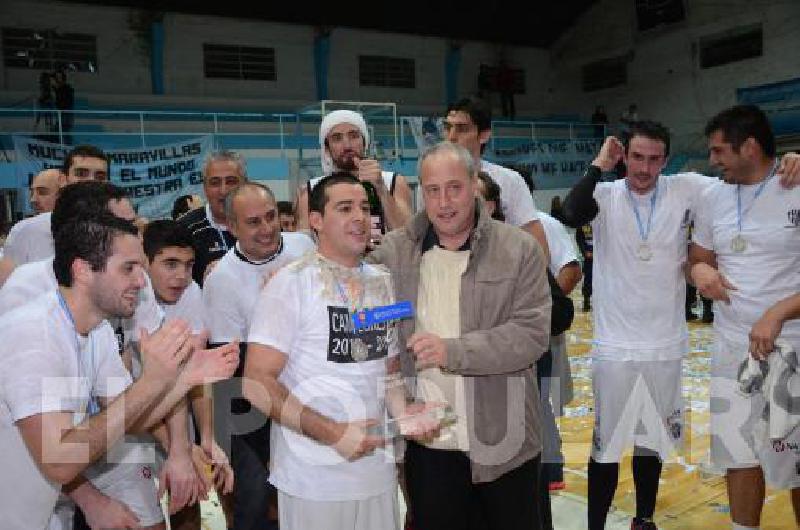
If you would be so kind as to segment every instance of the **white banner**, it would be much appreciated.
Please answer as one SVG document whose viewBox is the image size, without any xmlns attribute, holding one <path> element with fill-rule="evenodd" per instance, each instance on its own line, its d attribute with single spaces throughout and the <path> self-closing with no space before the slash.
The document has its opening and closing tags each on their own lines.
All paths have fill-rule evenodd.
<svg viewBox="0 0 800 530">
<path fill-rule="evenodd" d="M 211 136 L 203 136 L 180 142 L 145 148 L 105 150 L 110 160 L 110 181 L 125 189 L 138 214 L 149 219 L 169 218 L 175 199 L 182 195 L 202 193 L 202 162 L 212 147 Z M 27 185 L 32 177 L 43 169 L 54 167 L 60 168 L 71 147 L 15 135 L 14 142 L 16 156 L 17 180 L 20 185 Z"/>
<path fill-rule="evenodd" d="M 530 175 L 533 180 L 536 189 L 548 189 L 571 188 L 583 174 L 595 157 L 603 142 L 603 138 L 579 140 L 546 140 L 529 142 L 511 149 L 498 149 L 496 155 L 490 159 L 500 164 L 514 169 L 525 175 Z"/>
</svg>

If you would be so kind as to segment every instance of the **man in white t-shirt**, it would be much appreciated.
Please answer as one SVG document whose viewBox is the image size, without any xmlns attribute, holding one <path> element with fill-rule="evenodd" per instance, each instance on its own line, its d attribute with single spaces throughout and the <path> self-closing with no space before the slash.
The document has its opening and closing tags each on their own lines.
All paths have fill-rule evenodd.
<svg viewBox="0 0 800 530">
<path fill-rule="evenodd" d="M 311 180 L 298 190 L 296 208 L 297 229 L 309 229 L 309 196 L 311 191 L 321 178 L 335 172 L 349 172 L 363 182 L 370 184 L 376 193 L 379 204 L 372 204 L 371 218 L 372 240 L 379 240 L 382 234 L 402 226 L 410 216 L 412 210 L 411 191 L 406 178 L 398 174 L 382 170 L 378 160 L 368 158 L 367 153 L 370 146 L 370 132 L 361 113 L 348 110 L 336 110 L 327 114 L 320 123 L 319 137 L 322 167 L 322 175 Z"/>
<path fill-rule="evenodd" d="M 382 425 L 387 406 L 396 418 L 407 412 L 396 363 L 391 382 L 387 380 L 387 363 L 394 361 L 399 349 L 393 325 L 385 320 L 355 332 L 352 314 L 367 307 L 376 308 L 394 303 L 394 292 L 387 270 L 360 261 L 369 238 L 369 201 L 360 181 L 348 173 L 335 173 L 323 179 L 311 192 L 309 221 L 319 240 L 318 253 L 312 253 L 277 272 L 262 291 L 250 327 L 243 393 L 253 404 L 273 418 L 270 481 L 278 489 L 281 530 L 320 528 L 335 530 L 395 530 L 398 526 L 396 510 L 397 482 L 393 458 L 379 449 L 388 442 L 382 435 L 367 431 L 374 424 Z M 416 433 L 429 434 L 438 422 L 419 422 L 426 427 Z"/>
<path fill-rule="evenodd" d="M 549 352 L 537 362 L 537 374 L 541 379 L 540 395 L 542 399 L 543 415 L 543 433 L 542 474 L 550 489 L 559 490 L 565 487 L 563 471 L 564 456 L 561 450 L 561 442 L 555 417 L 563 415 L 563 407 L 572 400 L 572 381 L 566 344 L 566 333 L 551 336 Z M 541 210 L 538 214 L 544 229 L 550 253 L 548 268 L 565 296 L 569 296 L 582 277 L 582 273 L 575 245 L 566 228 L 561 222 Z"/>
<path fill-rule="evenodd" d="M 48 224 L 48 245 L 50 252 L 41 260 L 18 267 L 11 275 L 0 291 L 0 307 L 12 307 L 34 297 L 56 283 L 52 271 L 39 277 L 40 281 L 36 281 L 36 272 L 50 270 L 47 262 L 53 255 L 53 231 L 73 217 L 87 212 L 108 211 L 121 218 L 132 222 L 135 218 L 135 212 L 123 189 L 107 182 L 87 181 L 69 185 L 62 189 L 51 216 L 52 220 Z M 152 333 L 160 326 L 164 316 L 155 299 L 149 278 L 145 277 L 146 284 L 139 294 L 139 301 L 133 318 L 112 318 L 110 322 L 117 336 L 126 366 L 137 376 L 139 367 L 132 364 L 135 359 L 134 351 L 139 329 L 145 328 Z M 30 266 L 29 270 L 22 270 Z"/>
<path fill-rule="evenodd" d="M 143 232 L 143 245 L 147 263 L 147 270 L 157 302 L 168 320 L 181 319 L 189 323 L 193 336 L 205 343 L 202 294 L 200 289 L 192 279 L 192 271 L 195 255 L 191 231 L 173 220 L 157 220 L 149 223 Z M 213 463 L 213 481 L 222 495 L 232 492 L 234 476 L 226 457 L 213 438 L 211 411 L 204 397 L 204 387 L 195 387 L 189 394 L 194 419 L 199 427 L 200 445 L 195 447 L 195 422 L 189 421 L 189 441 L 196 464 Z M 201 523 L 199 502 L 171 515 L 170 524 L 173 529 L 198 529 Z"/>
<path fill-rule="evenodd" d="M 564 225 L 558 220 L 546 213 L 539 211 L 538 215 L 543 227 L 550 251 L 550 259 L 548 267 L 565 295 L 569 295 L 581 279 L 582 275 L 577 252 L 574 241 Z"/>
<path fill-rule="evenodd" d="M 142 235 L 144 252 L 147 258 L 147 272 L 152 284 L 155 297 L 166 318 L 179 318 L 188 322 L 193 334 L 200 335 L 204 328 L 204 319 L 201 290 L 191 277 L 191 273 L 194 260 L 194 251 L 191 233 L 187 228 L 171 220 L 157 220 L 149 222 Z"/>
<path fill-rule="evenodd" d="M 692 278 L 703 295 L 716 300 L 714 325 L 716 346 L 712 356 L 711 411 L 711 458 L 715 465 L 726 470 L 726 481 L 734 529 L 758 528 L 765 495 L 765 481 L 772 487 L 790 490 L 796 521 L 800 526 L 800 432 L 796 429 L 781 443 L 775 443 L 755 427 L 766 406 L 764 394 L 746 396 L 738 391 L 737 377 L 741 365 L 750 353 L 761 358 L 771 353 L 776 337 L 787 341 L 797 350 L 800 346 L 800 320 L 787 321 L 793 311 L 781 316 L 773 307 L 800 289 L 800 189 L 783 189 L 775 177 L 778 167 L 774 136 L 765 114 L 755 106 L 744 105 L 726 109 L 711 119 L 706 127 L 711 163 L 722 171 L 723 178 L 702 195 L 703 206 L 695 221 L 691 251 Z"/>
<path fill-rule="evenodd" d="M 487 161 L 481 158 L 491 138 L 491 108 L 481 99 L 473 96 L 461 100 L 449 106 L 444 119 L 445 140 L 461 145 L 468 150 L 481 170 L 489 174 L 501 188 L 501 203 L 505 222 L 520 227 L 533 235 L 547 255 L 549 254 L 544 229 L 538 218 L 538 212 L 533 197 L 521 175 L 516 171 Z"/>
<path fill-rule="evenodd" d="M 273 274 L 282 267 L 314 249 L 314 242 L 306 234 L 281 232 L 280 220 L 274 195 L 268 187 L 258 183 L 245 183 L 235 188 L 226 196 L 225 215 L 237 242 L 221 259 L 207 278 L 203 290 L 203 298 L 210 344 L 216 344 L 239 340 L 243 351 L 237 376 L 241 376 L 244 365 L 244 352 L 252 315 L 261 289 Z M 217 438 L 229 453 L 236 477 L 234 489 L 233 509 L 234 527 L 245 529 L 267 528 L 269 505 L 274 505 L 274 491 L 268 485 L 269 427 L 267 419 L 242 398 L 241 383 L 237 378 L 215 385 L 214 392 L 215 429 Z"/>
<path fill-rule="evenodd" d="M 0 482 L 0 505 L 6 529 L 45 528 L 53 511 L 61 485 L 69 484 L 119 440 L 126 431 L 148 429 L 170 412 L 191 387 L 207 379 L 230 377 L 237 363 L 234 347 L 206 350 L 193 350 L 185 322 L 169 322 L 153 335 L 143 332 L 141 342 L 145 362 L 143 376 L 133 384 L 119 357 L 115 336 L 105 319 L 111 316 L 132 316 L 144 281 L 142 248 L 135 226 L 104 211 L 72 219 L 55 233 L 54 271 L 60 286 L 0 317 L 0 341 L 11 346 L 0 360 L 0 435 L 4 440 L 0 463 L 15 479 Z M 112 526 L 130 525 L 130 513 L 125 513 Z M 124 392 L 124 399 L 113 399 Z"/>
<path fill-rule="evenodd" d="M 633 124 L 627 146 L 612 136 L 607 138 L 591 166 L 565 199 L 563 209 L 565 222 L 575 228 L 591 222 L 593 237 L 594 342 L 592 352 L 593 388 L 595 403 L 595 422 L 592 452 L 589 464 L 589 526 L 591 530 L 603 528 L 617 485 L 619 462 L 624 450 L 634 442 L 633 472 L 637 493 L 637 507 L 633 528 L 651 529 L 662 463 L 680 444 L 683 435 L 681 383 L 681 360 L 688 350 L 688 332 L 685 320 L 685 281 L 684 268 L 687 258 L 687 232 L 694 213 L 702 206 L 699 198 L 716 180 L 693 173 L 661 175 L 669 153 L 669 133 L 660 123 L 645 121 Z M 622 160 L 625 164 L 627 177 L 611 182 L 600 182 L 601 172 L 610 172 Z"/>
<path fill-rule="evenodd" d="M 97 500 L 103 495 L 98 491 L 93 499 L 73 498 L 79 505 L 90 522 L 97 522 L 110 502 L 120 502 L 131 508 L 140 520 L 151 525 L 161 521 L 161 513 L 152 480 L 145 476 L 151 472 L 142 466 L 153 462 L 134 462 L 145 457 L 134 456 L 115 466 L 95 465 L 85 474 L 95 486 L 112 499 L 105 498 L 105 509 L 97 509 L 104 504 Z M 124 220 L 133 221 L 135 214 L 122 189 L 107 182 L 87 181 L 69 185 L 62 190 L 52 215 L 52 226 L 57 230 L 77 215 L 95 212 L 108 212 Z M 139 291 L 135 312 L 132 317 L 112 317 L 109 322 L 117 337 L 118 350 L 135 379 L 142 372 L 139 357 L 134 355 L 135 333 L 144 328 L 150 333 L 155 332 L 163 321 L 163 313 L 156 303 L 149 279 L 145 275 L 145 287 Z M 184 452 L 182 443 L 170 443 L 166 440 L 187 440 L 185 408 L 182 404 L 167 420 L 169 435 L 161 428 L 153 431 L 162 445 L 173 449 L 164 471 L 169 481 L 173 505 L 178 506 L 189 500 L 191 486 L 196 480 L 188 448 Z M 0 314 L 36 298 L 46 292 L 57 288 L 52 258 L 23 265 L 15 270 L 0 291 Z M 51 525 L 52 530 L 59 528 L 72 519 L 73 505 L 62 497 Z M 140 455 L 140 451 L 130 444 L 128 448 L 131 455 Z"/>
<path fill-rule="evenodd" d="M 4 247 L 4 259 L 8 259 L 16 266 L 48 258 L 53 255 L 53 239 L 51 231 L 51 217 L 49 212 L 45 212 L 17 223 L 10 231 Z M 73 148 L 67 155 L 64 161 L 59 180 L 59 188 L 78 182 L 87 181 L 108 181 L 109 160 L 103 151 L 93 146 L 86 145 Z M 1 286 L 5 278 L 0 278 Z"/>
<path fill-rule="evenodd" d="M 564 221 L 576 228 L 591 221 L 594 240 L 594 340 L 592 352 L 592 382 L 595 404 L 595 420 L 592 451 L 589 463 L 588 521 L 590 530 L 602 529 L 617 486 L 619 462 L 625 449 L 634 444 L 633 469 L 637 503 L 632 529 L 655 529 L 653 518 L 662 463 L 678 446 L 682 438 L 681 360 L 688 350 L 688 332 L 684 318 L 685 283 L 683 269 L 686 260 L 687 232 L 696 198 L 712 180 L 696 174 L 661 175 L 669 153 L 670 134 L 660 123 L 639 121 L 633 128 L 627 146 L 612 137 L 608 137 L 586 174 L 564 200 Z M 626 165 L 627 177 L 613 182 L 598 182 L 602 171 L 611 171 L 622 159 Z"/>
</svg>

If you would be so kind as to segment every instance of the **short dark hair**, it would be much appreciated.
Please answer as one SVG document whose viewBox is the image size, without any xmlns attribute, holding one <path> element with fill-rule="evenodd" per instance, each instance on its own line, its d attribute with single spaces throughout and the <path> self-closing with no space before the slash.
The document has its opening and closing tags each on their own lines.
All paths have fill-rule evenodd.
<svg viewBox="0 0 800 530">
<path fill-rule="evenodd" d="M 335 172 L 321 179 L 313 188 L 309 197 L 309 211 L 324 214 L 324 208 L 328 201 L 327 193 L 327 189 L 335 185 L 344 183 L 351 184 L 361 184 L 360 180 L 348 172 L 339 171 L 341 172 Z"/>
<path fill-rule="evenodd" d="M 631 123 L 627 132 L 626 138 L 623 142 L 626 154 L 630 145 L 630 141 L 636 136 L 641 136 L 649 139 L 663 142 L 665 146 L 665 157 L 669 155 L 670 151 L 670 134 L 669 129 L 659 122 L 648 120 L 635 121 Z"/>
<path fill-rule="evenodd" d="M 756 140 L 767 157 L 774 157 L 776 153 L 775 137 L 770 124 L 766 115 L 760 108 L 754 105 L 737 105 L 724 110 L 709 120 L 704 131 L 706 137 L 710 137 L 714 132 L 721 131 L 725 141 L 731 144 L 734 152 L 738 152 L 744 142 L 751 137 Z"/>
<path fill-rule="evenodd" d="M 108 182 L 86 181 L 68 185 L 62 189 L 56 201 L 54 209 L 51 215 L 51 226 L 55 228 L 66 222 L 71 218 L 83 214 L 108 211 L 108 203 L 112 200 L 121 200 L 126 198 L 126 193 L 124 189 Z"/>
<path fill-rule="evenodd" d="M 59 285 L 71 288 L 73 281 L 71 266 L 76 259 L 81 259 L 89 263 L 93 271 L 101 271 L 105 270 L 108 260 L 113 253 L 113 245 L 115 238 L 121 235 L 128 235 L 137 236 L 138 232 L 136 227 L 133 223 L 117 217 L 108 212 L 94 212 L 75 216 L 54 230 L 54 243 L 55 253 L 53 263 L 53 269 Z"/>
<path fill-rule="evenodd" d="M 110 159 L 100 148 L 90 145 L 78 145 L 68 152 L 64 160 L 62 171 L 64 175 L 67 175 L 74 162 L 74 158 L 78 156 L 103 159 L 110 168 Z"/>
<path fill-rule="evenodd" d="M 491 129 L 492 114 L 491 107 L 482 99 L 476 96 L 469 96 L 449 105 L 446 112 L 446 115 L 452 112 L 464 112 L 469 115 L 471 120 L 477 127 L 479 132 Z"/>
<path fill-rule="evenodd" d="M 289 201 L 277 201 L 277 207 L 279 215 L 294 215 L 294 208 L 293 204 Z"/>
<path fill-rule="evenodd" d="M 192 199 L 192 195 L 183 195 L 175 199 L 171 213 L 171 217 L 174 221 L 190 210 L 190 204 Z"/>
<path fill-rule="evenodd" d="M 487 172 L 479 171 L 477 175 L 484 185 L 484 190 L 483 197 L 485 201 L 491 201 L 495 203 L 495 210 L 491 218 L 501 221 L 505 221 L 505 217 L 502 210 L 501 193 L 501 188 L 497 183 Z"/>
<path fill-rule="evenodd" d="M 236 216 L 234 208 L 234 200 L 243 193 L 248 190 L 254 190 L 261 191 L 271 200 L 275 202 L 274 194 L 270 187 L 260 182 L 254 181 L 244 181 L 226 193 L 224 200 L 224 210 L 226 218 L 229 224 L 236 223 Z"/>
<path fill-rule="evenodd" d="M 149 261 L 152 262 L 156 255 L 165 248 L 170 247 L 188 248 L 195 252 L 194 240 L 190 231 L 183 225 L 173 220 L 156 220 L 149 223 L 145 228 L 143 234 L 143 245 L 144 251 Z"/>
</svg>

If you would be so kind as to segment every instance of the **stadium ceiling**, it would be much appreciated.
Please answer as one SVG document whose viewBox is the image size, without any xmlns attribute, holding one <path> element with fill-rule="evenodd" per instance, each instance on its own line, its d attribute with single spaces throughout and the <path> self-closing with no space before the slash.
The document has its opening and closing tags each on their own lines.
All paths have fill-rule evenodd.
<svg viewBox="0 0 800 530">
<path fill-rule="evenodd" d="M 81 0 L 80 3 L 126 6 L 140 9 L 212 15 L 327 27 L 348 27 L 442 37 L 457 40 L 475 40 L 548 49 L 596 0 L 529 0 L 525 2 L 512 2 L 508 0 L 487 0 L 475 2 L 448 0 L 403 0 L 391 2 L 379 1 L 375 3 L 336 1 L 317 2 L 282 0 L 250 1 L 230 0 L 161 0 L 157 2 L 136 0 Z"/>
</svg>

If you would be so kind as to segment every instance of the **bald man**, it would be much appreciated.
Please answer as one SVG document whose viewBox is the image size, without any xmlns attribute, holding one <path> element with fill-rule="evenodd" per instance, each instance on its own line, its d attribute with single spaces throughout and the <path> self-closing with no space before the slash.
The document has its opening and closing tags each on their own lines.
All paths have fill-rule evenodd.
<svg viewBox="0 0 800 530">
<path fill-rule="evenodd" d="M 59 182 L 61 178 L 61 172 L 57 167 L 40 171 L 32 180 L 30 187 L 30 202 L 32 207 L 36 214 L 51 212 L 54 208 L 59 188 Z"/>
<path fill-rule="evenodd" d="M 6 263 L 0 270 L 48 258 L 54 254 L 53 239 L 51 231 L 49 210 L 43 213 L 23 220 L 14 225 L 9 233 L 4 249 L 4 259 L 11 260 L 12 264 Z M 74 183 L 84 181 L 108 181 L 109 167 L 109 157 L 100 149 L 90 145 L 75 146 L 66 156 L 62 168 L 58 175 L 58 185 L 59 189 Z M 0 275 L 0 285 L 6 279 Z"/>
</svg>

